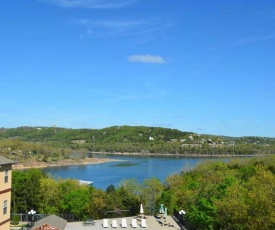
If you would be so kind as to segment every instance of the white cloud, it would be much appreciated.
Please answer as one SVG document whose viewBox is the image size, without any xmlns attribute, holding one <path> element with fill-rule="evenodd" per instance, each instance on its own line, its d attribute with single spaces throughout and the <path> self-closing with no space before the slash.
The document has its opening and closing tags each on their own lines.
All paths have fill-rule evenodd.
<svg viewBox="0 0 275 230">
<path fill-rule="evenodd" d="M 131 55 L 133 56 L 129 56 L 129 58 L 128 58 L 130 62 L 134 62 L 149 63 L 162 64 L 166 63 L 165 59 L 163 57 L 154 55 Z"/>
<path fill-rule="evenodd" d="M 270 40 L 275 38 L 275 36 L 273 33 L 272 35 L 262 36 L 253 37 L 249 37 L 245 39 L 239 41 L 231 44 L 232 45 L 240 45 L 244 44 L 257 42 L 262 41 Z"/>
<path fill-rule="evenodd" d="M 163 20 L 143 19 L 145 18 L 139 19 L 128 19 L 122 18 L 124 19 L 114 19 L 112 20 L 108 19 L 94 20 L 88 19 L 84 19 L 72 20 L 73 23 L 79 25 L 84 28 L 86 32 L 80 35 L 84 36 L 93 37 L 113 37 L 111 38 L 127 37 L 131 39 L 127 44 L 130 45 L 137 45 L 142 44 L 158 39 L 165 37 L 168 33 L 165 31 L 174 25 L 172 23 L 168 23 Z"/>
<path fill-rule="evenodd" d="M 118 37 L 123 36 L 129 36 L 136 32 L 134 31 L 139 31 L 146 27 L 146 22 L 142 20 L 89 20 L 77 20 L 76 23 L 86 28 L 86 31 L 87 35 L 96 36 Z"/>
<path fill-rule="evenodd" d="M 118 8 L 125 7 L 130 5 L 136 2 L 138 0 L 41 0 L 39 1 L 49 3 L 62 7 L 70 8 L 75 7 L 80 7 L 84 8 L 99 9 Z"/>
<path fill-rule="evenodd" d="M 139 20 L 133 21 L 127 20 L 129 21 L 123 21 L 115 20 L 117 21 L 111 20 L 97 20 L 99 21 L 91 20 L 79 20 L 75 22 L 79 23 L 81 25 L 92 27 L 97 27 L 114 28 L 127 28 L 144 24 L 144 21 Z"/>
<path fill-rule="evenodd" d="M 152 100 L 156 99 L 157 100 L 162 99 L 167 96 L 167 92 L 161 89 L 149 87 L 147 85 L 142 91 L 138 91 L 126 90 L 112 92 L 110 91 L 94 89 L 90 90 L 90 93 L 94 95 L 99 97 L 100 99 L 98 102 L 102 104 L 110 104 L 114 105 L 114 103 L 118 103 L 128 101 L 132 103 L 136 101 L 148 100 Z"/>
</svg>

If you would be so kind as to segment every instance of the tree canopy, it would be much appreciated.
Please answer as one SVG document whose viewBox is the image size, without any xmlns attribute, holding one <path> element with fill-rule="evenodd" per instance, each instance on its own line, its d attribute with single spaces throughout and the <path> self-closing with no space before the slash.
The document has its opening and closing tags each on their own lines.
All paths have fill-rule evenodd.
<svg viewBox="0 0 275 230">
<path fill-rule="evenodd" d="M 186 210 L 185 218 L 198 229 L 275 229 L 275 156 L 268 156 L 259 158 L 235 159 L 228 162 L 215 161 L 201 164 L 191 171 L 168 176 L 163 183 L 156 178 L 147 178 L 140 184 L 135 178 L 123 181 L 116 187 L 112 184 L 104 191 L 91 186 L 82 185 L 77 181 L 70 179 L 62 179 L 54 180 L 48 175 L 44 175 L 39 169 L 32 169 L 24 171 L 13 171 L 12 194 L 13 212 L 27 212 L 31 207 L 40 213 L 49 214 L 67 213 L 74 214 L 76 220 L 82 220 L 89 217 L 95 219 L 104 218 L 108 215 L 123 216 L 133 216 L 138 214 L 140 203 L 144 204 L 145 214 L 150 215 L 157 214 L 160 204 L 164 204 L 168 209 L 168 214 L 173 214 L 173 210 Z M 124 213 L 119 210 L 130 210 Z"/>
</svg>

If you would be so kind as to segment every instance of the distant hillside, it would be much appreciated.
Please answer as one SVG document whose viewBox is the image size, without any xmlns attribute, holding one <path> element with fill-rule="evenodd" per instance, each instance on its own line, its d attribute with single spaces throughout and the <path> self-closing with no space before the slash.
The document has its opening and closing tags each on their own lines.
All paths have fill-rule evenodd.
<svg viewBox="0 0 275 230">
<path fill-rule="evenodd" d="M 22 127 L 5 129 L 5 128 L 0 129 L 0 137 L 5 138 L 15 139 L 27 141 L 57 141 L 84 140 L 96 142 L 105 142 L 114 141 L 123 142 L 128 140 L 135 142 L 144 142 L 149 141 L 149 137 L 152 137 L 157 140 L 170 141 L 168 140 L 186 137 L 188 135 L 193 134 L 190 132 L 183 132 L 175 129 L 171 129 L 156 127 L 134 126 L 114 126 L 110 127 L 101 129 L 71 129 L 52 127 Z"/>
<path fill-rule="evenodd" d="M 152 154 L 157 153 L 189 155 L 199 154 L 208 155 L 231 155 L 264 154 L 271 154 L 275 153 L 275 138 L 251 137 L 235 137 L 208 135 L 201 135 L 191 132 L 185 132 L 173 129 L 157 127 L 135 126 L 115 126 L 101 129 L 71 129 L 55 127 L 36 127 L 0 128 L 0 154 L 12 157 L 15 156 L 20 159 L 36 156 L 38 159 L 46 161 L 50 159 L 55 159 L 76 157 L 83 157 L 86 153 L 101 152 L 105 152 L 114 153 L 118 152 L 125 153 L 133 153 Z"/>
<path fill-rule="evenodd" d="M 205 139 L 210 139 L 216 141 L 231 142 L 233 141 L 239 143 L 270 144 L 275 143 L 275 138 L 263 137 L 235 137 L 211 135 L 209 134 L 201 135 L 191 132 L 185 132 L 173 129 L 158 127 L 134 126 L 113 126 L 108 128 L 98 129 L 73 129 L 54 127 L 31 127 L 5 128 L 0 128 L 0 138 L 5 138 L 17 140 L 37 142 L 58 141 L 63 141 L 84 140 L 92 142 L 100 142 L 104 143 L 109 142 L 140 142 L 161 141 L 167 142 L 174 141 L 180 141 L 184 142 L 184 138 L 188 142 L 193 142 L 191 136 L 195 138 L 198 141 Z"/>
</svg>

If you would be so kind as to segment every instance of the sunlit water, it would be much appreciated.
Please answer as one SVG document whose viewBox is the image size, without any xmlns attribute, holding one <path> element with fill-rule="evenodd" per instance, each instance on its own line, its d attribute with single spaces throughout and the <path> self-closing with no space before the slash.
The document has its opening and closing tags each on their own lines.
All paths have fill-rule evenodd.
<svg viewBox="0 0 275 230">
<path fill-rule="evenodd" d="M 107 156 L 105 157 L 122 160 L 122 161 L 109 162 L 100 164 L 96 164 L 76 166 L 72 166 L 54 167 L 43 169 L 43 171 L 50 174 L 56 178 L 70 178 L 82 180 L 92 181 L 94 186 L 105 190 L 110 185 L 118 186 L 120 182 L 124 179 L 136 178 L 139 182 L 143 182 L 143 179 L 155 177 L 164 182 L 166 177 L 172 174 L 179 173 L 182 171 L 187 171 L 193 169 L 198 163 L 211 160 L 221 161 L 226 161 L 226 158 L 187 158 L 165 157 L 152 157 L 136 156 L 138 157 L 130 156 Z"/>
</svg>

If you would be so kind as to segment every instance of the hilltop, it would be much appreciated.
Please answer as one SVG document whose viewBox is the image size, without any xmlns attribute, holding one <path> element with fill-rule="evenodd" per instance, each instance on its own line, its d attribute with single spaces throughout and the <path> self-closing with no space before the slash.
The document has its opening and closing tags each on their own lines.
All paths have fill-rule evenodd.
<svg viewBox="0 0 275 230">
<path fill-rule="evenodd" d="M 267 137 L 248 136 L 246 137 L 234 137 L 218 135 L 204 134 L 199 134 L 192 132 L 186 132 L 174 129 L 158 127 L 136 126 L 114 126 L 101 129 L 74 129 L 55 127 L 34 127 L 22 126 L 24 127 L 10 128 L 0 128 L 0 138 L 5 138 L 36 142 L 43 141 L 65 141 L 82 140 L 94 142 L 107 142 L 112 141 L 125 142 L 129 141 L 140 142 L 147 142 L 152 140 L 168 142 L 175 141 L 175 139 L 180 140 L 185 138 L 190 141 L 193 141 L 190 136 L 196 137 L 197 140 L 212 139 L 215 141 L 232 142 L 244 143 L 265 144 L 269 143 L 270 144 L 275 143 L 275 138 Z"/>
</svg>

